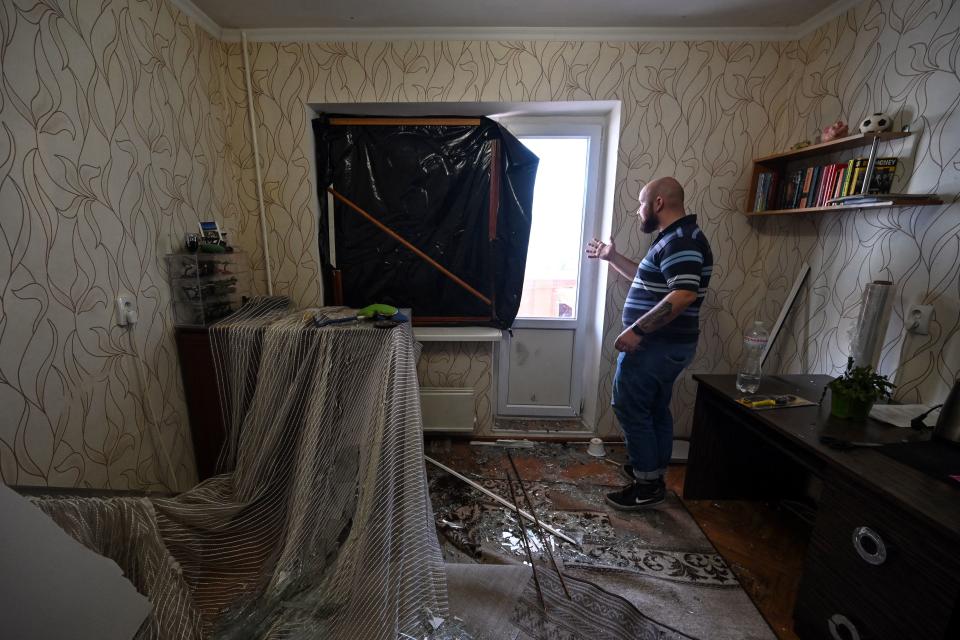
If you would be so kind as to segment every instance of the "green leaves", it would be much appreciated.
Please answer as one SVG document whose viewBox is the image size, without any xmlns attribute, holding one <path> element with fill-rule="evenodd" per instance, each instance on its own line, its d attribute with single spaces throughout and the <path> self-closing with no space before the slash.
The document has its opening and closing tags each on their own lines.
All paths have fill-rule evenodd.
<svg viewBox="0 0 960 640">
<path fill-rule="evenodd" d="M 853 361 L 851 357 L 848 361 L 847 369 L 842 376 L 829 383 L 830 389 L 834 392 L 852 398 L 868 402 L 872 402 L 882 397 L 889 397 L 895 385 L 889 381 L 885 375 L 879 374 L 870 366 L 860 367 L 853 367 Z"/>
</svg>

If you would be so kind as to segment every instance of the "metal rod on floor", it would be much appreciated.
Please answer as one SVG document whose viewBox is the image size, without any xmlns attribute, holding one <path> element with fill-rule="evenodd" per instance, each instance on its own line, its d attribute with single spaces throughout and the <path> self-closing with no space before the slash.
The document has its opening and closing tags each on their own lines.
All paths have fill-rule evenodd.
<svg viewBox="0 0 960 640">
<path fill-rule="evenodd" d="M 539 579 L 535 561 L 534 561 L 528 538 L 527 530 L 522 518 L 518 518 L 518 522 L 520 527 L 525 550 L 533 572 L 533 576 L 537 592 L 543 611 L 546 613 L 546 609 L 545 602 Z M 512 479 L 508 471 L 507 476 L 507 481 L 512 501 L 517 512 L 519 512 L 519 505 L 517 501 Z M 547 541 L 543 541 L 545 545 Z"/>
<path fill-rule="evenodd" d="M 527 503 L 544 544 L 550 561 L 558 575 L 560 581 L 564 592 L 568 600 L 572 600 L 563 575 L 556 561 L 551 547 L 544 534 L 543 526 L 537 515 L 532 501 L 516 466 L 510 451 L 506 449 L 506 453 L 512 469 L 517 478 L 522 493 Z"/>
<path fill-rule="evenodd" d="M 535 521 L 532 515 L 512 504 L 503 498 L 470 479 L 428 456 L 424 455 L 424 459 L 431 464 L 456 477 L 503 505 L 530 521 Z M 571 538 L 548 525 L 543 525 L 543 527 L 548 533 L 579 548 L 581 545 Z"/>
</svg>

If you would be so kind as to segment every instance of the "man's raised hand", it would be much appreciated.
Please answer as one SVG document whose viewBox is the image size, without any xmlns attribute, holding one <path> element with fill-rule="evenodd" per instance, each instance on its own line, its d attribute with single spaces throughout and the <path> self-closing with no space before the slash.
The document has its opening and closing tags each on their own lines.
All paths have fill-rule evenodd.
<svg viewBox="0 0 960 640">
<path fill-rule="evenodd" d="M 588 258 L 609 261 L 612 257 L 616 255 L 616 248 L 612 237 L 608 244 L 596 238 L 593 238 L 587 243 L 586 254 Z"/>
</svg>

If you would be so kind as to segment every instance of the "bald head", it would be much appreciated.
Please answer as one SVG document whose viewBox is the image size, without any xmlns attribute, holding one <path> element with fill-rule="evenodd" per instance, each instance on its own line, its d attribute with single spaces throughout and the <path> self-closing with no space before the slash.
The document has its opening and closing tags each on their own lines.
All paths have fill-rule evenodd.
<svg viewBox="0 0 960 640">
<path fill-rule="evenodd" d="M 682 214 L 684 210 L 684 190 L 680 183 L 673 177 L 662 177 L 649 182 L 644 189 L 647 193 L 650 200 L 654 200 L 658 197 L 662 199 L 664 209 L 671 211 L 679 210 Z"/>
<path fill-rule="evenodd" d="M 684 190 L 678 181 L 672 177 L 664 177 L 650 181 L 641 191 L 639 197 L 640 206 L 637 212 L 641 220 L 641 229 L 646 233 L 651 233 L 658 229 L 662 230 L 671 223 L 685 215 L 684 200 Z"/>
</svg>

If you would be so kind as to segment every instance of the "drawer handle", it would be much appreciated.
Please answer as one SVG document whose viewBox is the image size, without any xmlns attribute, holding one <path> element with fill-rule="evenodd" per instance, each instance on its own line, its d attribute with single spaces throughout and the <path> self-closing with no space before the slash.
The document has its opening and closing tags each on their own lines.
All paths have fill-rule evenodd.
<svg viewBox="0 0 960 640">
<path fill-rule="evenodd" d="M 853 545 L 859 556 L 866 562 L 872 565 L 878 566 L 883 564 L 887 558 L 887 547 L 881 536 L 874 530 L 869 527 L 863 526 L 855 529 L 853 533 Z"/>
<path fill-rule="evenodd" d="M 833 614 L 828 621 L 828 625 L 831 636 L 834 640 L 861 640 L 861 637 L 855 625 L 845 616 L 841 614 Z"/>
</svg>

